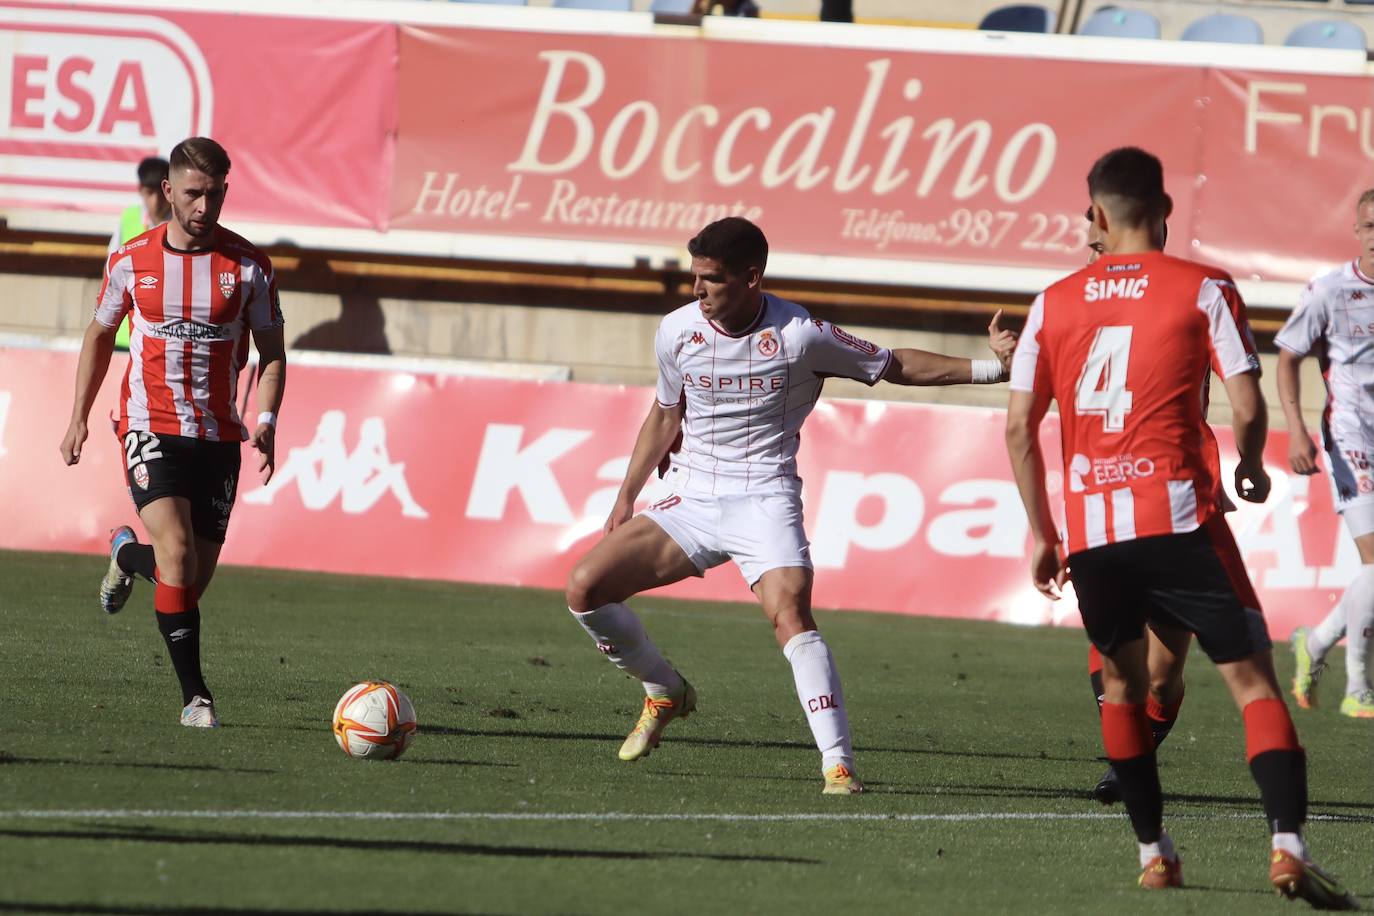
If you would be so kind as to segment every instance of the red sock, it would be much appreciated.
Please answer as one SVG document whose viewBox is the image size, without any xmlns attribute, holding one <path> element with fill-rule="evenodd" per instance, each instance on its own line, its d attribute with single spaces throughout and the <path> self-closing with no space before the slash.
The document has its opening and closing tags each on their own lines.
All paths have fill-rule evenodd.
<svg viewBox="0 0 1374 916">
<path fill-rule="evenodd" d="M 1106 756 L 1112 761 L 1136 758 L 1153 752 L 1155 745 L 1143 705 L 1103 702 L 1101 709 L 1101 725 Z"/>
</svg>

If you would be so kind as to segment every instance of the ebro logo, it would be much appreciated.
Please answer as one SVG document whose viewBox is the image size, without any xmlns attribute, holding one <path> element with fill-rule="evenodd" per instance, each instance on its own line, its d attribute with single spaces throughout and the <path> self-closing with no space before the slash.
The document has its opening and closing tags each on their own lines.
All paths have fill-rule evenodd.
<svg viewBox="0 0 1374 916">
<path fill-rule="evenodd" d="M 1086 281 L 1084 296 L 1086 302 L 1094 302 L 1100 299 L 1116 298 L 1129 299 L 1141 299 L 1148 287 L 1149 276 L 1103 279 L 1091 278 Z"/>
<path fill-rule="evenodd" d="M 165 19 L 142 15 L 0 6 L 0 161 L 0 190 L 6 198 L 92 209 L 120 208 L 131 200 L 136 162 L 148 155 L 166 155 L 172 146 L 188 136 L 211 133 L 213 99 L 209 71 L 201 51 L 185 32 Z"/>
</svg>

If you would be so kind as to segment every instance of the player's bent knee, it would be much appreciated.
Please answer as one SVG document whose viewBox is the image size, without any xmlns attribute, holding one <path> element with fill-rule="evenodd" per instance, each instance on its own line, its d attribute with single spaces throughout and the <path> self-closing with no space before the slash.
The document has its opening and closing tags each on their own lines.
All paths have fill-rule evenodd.
<svg viewBox="0 0 1374 916">
<path fill-rule="evenodd" d="M 598 583 L 598 578 L 585 562 L 579 562 L 569 574 L 565 588 L 565 599 L 570 610 L 577 613 L 584 613 L 601 605 L 592 603 Z"/>
</svg>

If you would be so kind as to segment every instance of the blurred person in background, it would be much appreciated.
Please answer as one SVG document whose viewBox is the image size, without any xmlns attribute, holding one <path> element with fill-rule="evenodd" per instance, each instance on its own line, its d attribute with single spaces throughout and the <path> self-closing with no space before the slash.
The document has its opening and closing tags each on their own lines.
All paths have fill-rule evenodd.
<svg viewBox="0 0 1374 916">
<path fill-rule="evenodd" d="M 126 207 L 121 214 L 119 223 L 107 247 L 107 257 L 113 254 L 124 244 L 146 231 L 167 221 L 171 214 L 170 204 L 165 195 L 162 186 L 168 175 L 168 161 L 159 157 L 146 157 L 139 164 L 137 169 L 139 202 Z M 131 319 L 121 323 L 115 342 L 115 350 L 126 351 L 130 348 Z"/>
</svg>

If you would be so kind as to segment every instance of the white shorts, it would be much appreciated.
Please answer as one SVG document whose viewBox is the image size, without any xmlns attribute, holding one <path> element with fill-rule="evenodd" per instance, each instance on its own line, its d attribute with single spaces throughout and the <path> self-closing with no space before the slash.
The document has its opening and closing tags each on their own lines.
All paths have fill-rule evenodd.
<svg viewBox="0 0 1374 916">
<path fill-rule="evenodd" d="M 658 524 L 685 553 L 701 576 L 708 569 L 733 559 L 750 588 L 769 570 L 786 567 L 813 568 L 803 521 L 802 501 L 799 494 L 792 493 L 713 496 L 683 490 L 654 502 L 642 514 Z"/>
<path fill-rule="evenodd" d="M 1328 441 L 1325 453 L 1334 506 L 1341 515 L 1352 536 L 1357 537 L 1374 532 L 1374 457 L 1367 453 L 1362 440 L 1352 436 L 1349 442 L 1334 436 L 1332 441 Z"/>
</svg>

